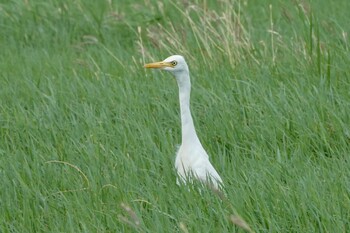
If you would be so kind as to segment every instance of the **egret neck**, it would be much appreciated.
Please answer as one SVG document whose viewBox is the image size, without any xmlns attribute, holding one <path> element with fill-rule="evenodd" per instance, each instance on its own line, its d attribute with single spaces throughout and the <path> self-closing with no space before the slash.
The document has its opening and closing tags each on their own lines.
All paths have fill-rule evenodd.
<svg viewBox="0 0 350 233">
<path fill-rule="evenodd" d="M 191 113 L 190 108 L 190 100 L 191 84 L 188 70 L 186 70 L 181 72 L 177 72 L 174 74 L 176 78 L 179 90 L 180 110 L 181 114 L 182 144 L 183 145 L 185 144 L 192 145 L 200 142 L 196 133 Z"/>
</svg>

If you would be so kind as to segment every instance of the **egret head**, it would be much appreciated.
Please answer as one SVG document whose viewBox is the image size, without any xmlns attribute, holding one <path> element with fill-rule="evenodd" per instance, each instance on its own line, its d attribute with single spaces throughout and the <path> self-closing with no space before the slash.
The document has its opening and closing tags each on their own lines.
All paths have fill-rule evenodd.
<svg viewBox="0 0 350 233">
<path fill-rule="evenodd" d="M 145 68 L 156 68 L 168 71 L 172 73 L 176 76 L 180 73 L 188 73 L 188 67 L 186 62 L 184 58 L 180 55 L 173 55 L 160 62 L 156 62 L 147 64 L 144 65 Z"/>
</svg>

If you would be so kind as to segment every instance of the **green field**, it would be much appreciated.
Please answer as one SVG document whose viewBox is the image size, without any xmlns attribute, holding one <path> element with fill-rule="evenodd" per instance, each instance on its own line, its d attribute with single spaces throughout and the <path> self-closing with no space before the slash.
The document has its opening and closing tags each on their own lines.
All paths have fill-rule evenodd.
<svg viewBox="0 0 350 233">
<path fill-rule="evenodd" d="M 232 219 L 243 218 L 254 232 L 350 232 L 350 47 L 349 0 L 327 1 L 323 0 L 217 1 L 158 1 L 154 0 L 134 1 L 100 0 L 49 1 L 41 0 L 3 0 L 0 6 L 0 232 L 244 232 L 243 226 Z M 212 162 L 224 181 L 228 200 L 222 201 L 209 190 L 177 186 L 174 165 L 176 149 L 181 142 L 181 135 L 177 85 L 175 80 L 169 73 L 143 69 L 143 63 L 161 60 L 173 54 L 183 54 L 190 68 L 192 81 L 191 107 L 198 135 Z"/>
</svg>

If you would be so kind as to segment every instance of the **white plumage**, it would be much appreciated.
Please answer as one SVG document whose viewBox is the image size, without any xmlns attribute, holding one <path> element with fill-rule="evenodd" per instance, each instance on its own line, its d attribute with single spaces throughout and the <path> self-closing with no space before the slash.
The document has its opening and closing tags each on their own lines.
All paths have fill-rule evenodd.
<svg viewBox="0 0 350 233">
<path fill-rule="evenodd" d="M 171 72 L 176 78 L 179 90 L 179 94 L 181 117 L 182 143 L 176 155 L 175 166 L 179 177 L 183 183 L 185 183 L 193 178 L 195 178 L 209 185 L 215 189 L 219 189 L 222 184 L 222 179 L 209 161 L 209 157 L 202 145 L 196 133 L 190 109 L 190 99 L 191 85 L 188 66 L 184 58 L 179 55 L 173 55 L 160 62 L 150 63 L 143 66 L 146 68 L 157 68 Z M 178 185 L 180 183 L 178 179 L 177 181 Z"/>
</svg>

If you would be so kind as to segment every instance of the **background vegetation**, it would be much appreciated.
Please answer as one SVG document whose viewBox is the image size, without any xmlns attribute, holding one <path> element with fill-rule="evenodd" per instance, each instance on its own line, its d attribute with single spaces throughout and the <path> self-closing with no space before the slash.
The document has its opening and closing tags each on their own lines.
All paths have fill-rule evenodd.
<svg viewBox="0 0 350 233">
<path fill-rule="evenodd" d="M 304 0 L 236 1 L 159 1 L 153 0 L 135 1 L 91 0 L 15 1 L 5 0 L 0 3 L 0 201 L 0 232 L 244 232 L 244 226 L 239 220 L 244 219 L 254 232 L 350 232 L 350 187 L 349 160 L 350 142 L 349 1 L 308 1 Z M 181 143 L 179 112 L 176 81 L 168 74 L 146 70 L 142 67 L 145 62 L 161 60 L 172 54 L 183 54 L 190 66 L 192 77 L 192 108 L 198 133 L 214 164 L 224 180 L 228 201 L 221 201 L 209 191 L 198 191 L 176 186 L 173 166 L 176 146 Z"/>
</svg>

